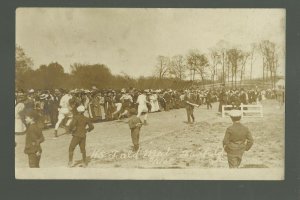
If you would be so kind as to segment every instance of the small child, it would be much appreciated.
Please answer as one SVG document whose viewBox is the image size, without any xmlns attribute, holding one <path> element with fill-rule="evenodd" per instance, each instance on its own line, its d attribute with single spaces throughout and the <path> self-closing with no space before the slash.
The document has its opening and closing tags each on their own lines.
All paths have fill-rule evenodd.
<svg viewBox="0 0 300 200">
<path fill-rule="evenodd" d="M 40 145 L 44 140 L 44 137 L 42 133 L 42 129 L 40 125 L 39 127 L 38 122 L 40 117 L 38 113 L 35 111 L 31 111 L 25 116 L 25 120 L 28 125 L 26 133 L 25 146 L 24 153 L 28 155 L 29 163 L 29 167 L 32 168 L 39 168 L 39 165 L 41 157 L 42 149 Z"/>
<path fill-rule="evenodd" d="M 230 116 L 233 123 L 230 127 L 227 128 L 224 138 L 223 143 L 224 150 L 227 152 L 227 156 L 229 167 L 230 168 L 238 168 L 242 160 L 242 158 L 244 151 L 247 151 L 252 147 L 253 143 L 253 139 L 251 133 L 247 127 L 240 123 L 241 118 L 242 114 L 240 110 L 233 110 L 230 112 Z"/>
<path fill-rule="evenodd" d="M 133 147 L 133 151 L 136 152 L 139 150 L 139 141 L 140 129 L 142 125 L 142 122 L 140 118 L 136 116 L 136 110 L 135 108 L 131 108 L 130 111 L 131 116 L 128 122 L 129 126 L 129 127 L 131 130 L 131 134 L 132 142 L 134 146 Z"/>
<path fill-rule="evenodd" d="M 77 145 L 79 145 L 82 155 L 83 163 L 83 167 L 87 167 L 86 152 L 86 148 L 85 150 L 86 142 L 86 133 L 92 131 L 94 128 L 93 124 L 90 121 L 90 119 L 84 116 L 85 108 L 83 105 L 79 105 L 81 106 L 77 107 L 78 114 L 75 115 L 70 125 L 70 129 L 72 133 L 73 137 L 70 144 L 69 149 L 69 161 L 68 165 L 69 167 L 73 167 L 73 154 L 75 149 Z M 88 126 L 88 129 L 86 129 L 86 126 Z"/>
</svg>

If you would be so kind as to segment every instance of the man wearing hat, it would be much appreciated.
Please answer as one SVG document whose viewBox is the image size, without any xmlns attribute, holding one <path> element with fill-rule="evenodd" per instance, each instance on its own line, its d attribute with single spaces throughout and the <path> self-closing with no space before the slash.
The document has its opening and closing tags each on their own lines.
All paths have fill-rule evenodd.
<svg viewBox="0 0 300 200">
<path fill-rule="evenodd" d="M 44 140 L 44 137 L 42 133 L 42 129 L 37 123 L 39 120 L 40 116 L 36 111 L 32 111 L 28 113 L 27 112 L 25 119 L 25 120 L 28 125 L 26 132 L 25 144 L 24 153 L 28 155 L 29 167 L 32 168 L 39 168 L 39 165 L 41 157 L 42 149 L 40 145 Z"/>
<path fill-rule="evenodd" d="M 169 111 L 170 107 L 171 100 L 170 89 L 169 91 L 165 91 L 163 97 L 165 101 L 165 109 L 163 110 L 168 111 Z"/>
<path fill-rule="evenodd" d="M 238 168 L 241 162 L 244 151 L 247 151 L 252 147 L 253 143 L 253 138 L 251 133 L 247 127 L 240 123 L 242 112 L 239 110 L 232 110 L 230 113 L 231 121 L 232 119 L 233 124 L 226 129 L 226 132 L 223 141 L 223 147 L 224 149 L 227 153 L 229 168 Z"/>
<path fill-rule="evenodd" d="M 135 152 L 139 150 L 139 139 L 140 131 L 142 124 L 142 122 L 140 118 L 135 115 L 136 114 L 136 110 L 135 108 L 131 108 L 130 111 L 131 116 L 128 122 L 130 130 L 131 130 L 131 135 L 133 146 L 133 151 Z"/>
<path fill-rule="evenodd" d="M 187 115 L 188 123 L 190 124 L 194 122 L 195 120 L 194 113 L 193 115 L 194 111 L 194 106 L 200 107 L 198 105 L 194 103 L 196 98 L 196 97 L 193 92 L 191 92 L 187 90 L 186 90 L 184 98 L 186 111 Z M 191 120 L 192 118 L 192 122 Z"/>
<path fill-rule="evenodd" d="M 108 91 L 106 96 L 105 99 L 105 112 L 106 120 L 109 121 L 113 120 L 113 116 L 112 115 L 114 111 L 115 107 L 113 100 L 113 95 L 111 91 Z"/>
<path fill-rule="evenodd" d="M 85 108 L 83 105 L 77 106 L 77 110 L 78 114 L 74 116 L 74 117 L 70 125 L 70 129 L 72 132 L 73 137 L 70 144 L 69 149 L 69 167 L 73 167 L 73 153 L 77 145 L 79 145 L 81 153 L 82 153 L 83 165 L 85 167 L 87 166 L 86 153 L 86 148 L 85 150 L 86 142 L 86 133 L 92 131 L 94 128 L 93 124 L 90 122 L 89 118 L 88 118 L 84 116 Z M 88 126 L 87 130 L 86 126 Z"/>
</svg>

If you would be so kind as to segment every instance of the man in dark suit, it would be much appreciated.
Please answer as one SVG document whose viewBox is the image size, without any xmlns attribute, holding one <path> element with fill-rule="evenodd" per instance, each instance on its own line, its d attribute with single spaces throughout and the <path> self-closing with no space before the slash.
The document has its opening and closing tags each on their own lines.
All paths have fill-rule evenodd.
<svg viewBox="0 0 300 200">
<path fill-rule="evenodd" d="M 196 94 L 193 93 L 187 90 L 186 89 L 184 98 L 185 104 L 187 115 L 188 122 L 189 124 L 193 123 L 195 120 L 194 113 L 193 115 L 194 110 L 194 106 L 200 107 L 199 106 L 195 104 L 196 100 Z M 191 121 L 192 118 L 192 122 Z"/>
<path fill-rule="evenodd" d="M 253 143 L 253 138 L 251 133 L 247 127 L 240 123 L 241 118 L 242 114 L 240 110 L 233 110 L 230 112 L 230 116 L 232 120 L 233 124 L 227 128 L 223 141 L 223 147 L 224 149 L 227 153 L 229 168 L 238 168 L 242 160 L 242 157 L 244 153 L 244 151 L 247 151 L 252 147 Z"/>
<path fill-rule="evenodd" d="M 81 106 L 77 107 L 78 114 L 74 116 L 74 117 L 70 125 L 70 129 L 72 132 L 73 137 L 70 144 L 69 149 L 69 167 L 73 167 L 73 153 L 77 145 L 79 145 L 82 154 L 83 166 L 85 167 L 87 166 L 86 153 L 86 148 L 85 150 L 86 142 L 86 133 L 92 131 L 94 128 L 93 124 L 91 123 L 89 118 L 85 117 L 83 114 L 85 110 L 85 108 L 82 104 Z M 86 126 L 88 126 L 87 130 Z"/>
<path fill-rule="evenodd" d="M 39 114 L 35 111 L 30 111 L 30 112 L 26 114 L 25 120 L 28 125 L 26 133 L 25 146 L 24 153 L 28 155 L 29 165 L 30 168 L 39 168 L 39 165 L 42 152 L 42 149 L 40 145 L 44 140 L 44 137 L 42 133 L 42 129 L 38 124 L 39 118 L 40 118 Z"/>
</svg>

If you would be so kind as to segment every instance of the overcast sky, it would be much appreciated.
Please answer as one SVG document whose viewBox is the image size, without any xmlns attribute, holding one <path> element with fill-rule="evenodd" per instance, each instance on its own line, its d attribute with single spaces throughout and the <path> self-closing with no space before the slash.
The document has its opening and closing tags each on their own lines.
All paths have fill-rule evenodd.
<svg viewBox="0 0 300 200">
<path fill-rule="evenodd" d="M 244 48 L 253 42 L 258 42 L 265 39 L 272 41 L 284 48 L 285 44 L 285 10 L 281 9 L 115 9 L 101 8 L 97 9 L 77 8 L 19 8 L 16 12 L 16 41 L 34 61 L 34 68 L 38 68 L 42 64 L 48 64 L 55 61 L 63 65 L 66 72 L 70 72 L 70 65 L 76 62 L 93 64 L 98 63 L 105 64 L 111 69 L 112 73 L 117 74 L 123 71 L 135 77 L 142 75 L 147 76 L 152 74 L 158 55 L 173 56 L 178 54 L 186 55 L 190 49 L 198 49 L 205 53 L 219 41 L 224 40 L 233 45 L 237 45 Z M 254 73 L 260 73 L 261 61 L 256 59 Z M 284 52 L 281 57 L 279 73 L 284 73 Z"/>
</svg>

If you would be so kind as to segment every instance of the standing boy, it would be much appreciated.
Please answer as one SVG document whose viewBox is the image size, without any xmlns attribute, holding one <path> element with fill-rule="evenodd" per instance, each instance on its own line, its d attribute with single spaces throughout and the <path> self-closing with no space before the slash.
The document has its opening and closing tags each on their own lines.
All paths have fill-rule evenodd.
<svg viewBox="0 0 300 200">
<path fill-rule="evenodd" d="M 38 113 L 35 111 L 31 111 L 26 115 L 25 120 L 28 125 L 26 133 L 25 146 L 24 153 L 28 155 L 29 163 L 29 167 L 32 168 L 39 168 L 39 166 L 42 150 L 40 144 L 44 141 L 44 137 L 42 133 L 42 127 L 40 127 L 37 123 L 40 117 Z"/>
<path fill-rule="evenodd" d="M 133 147 L 133 151 L 136 152 L 139 150 L 139 141 L 140 129 L 142 125 L 142 122 L 140 118 L 135 115 L 136 113 L 136 109 L 132 108 L 131 110 L 130 108 L 130 114 L 132 115 L 128 122 L 129 126 L 129 127 L 131 130 L 131 134 L 132 142 L 134 146 Z"/>
<path fill-rule="evenodd" d="M 70 144 L 69 149 L 69 167 L 73 167 L 73 154 L 75 149 L 78 144 L 79 146 L 82 154 L 83 166 L 85 167 L 87 166 L 86 153 L 86 148 L 85 150 L 86 142 L 86 133 L 92 131 L 94 128 L 93 124 L 90 122 L 89 118 L 88 118 L 84 116 L 85 108 L 83 105 L 79 105 L 81 106 L 77 107 L 78 114 L 74 116 L 74 117 L 70 125 L 70 129 L 72 132 L 73 137 Z M 87 130 L 86 126 L 88 126 Z"/>
<path fill-rule="evenodd" d="M 248 128 L 242 124 L 240 122 L 242 114 L 240 110 L 233 110 L 230 112 L 230 116 L 233 123 L 230 127 L 227 128 L 223 142 L 223 145 L 224 149 L 227 153 L 229 168 L 238 168 L 241 162 L 244 151 L 247 151 L 252 147 L 253 143 L 253 139 L 251 134 Z"/>
</svg>

